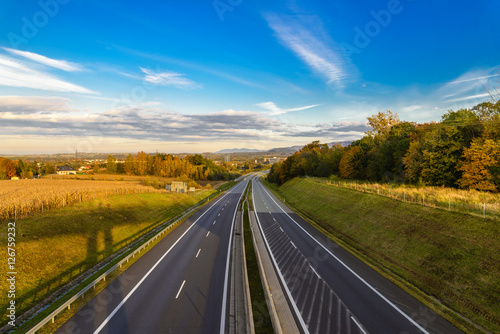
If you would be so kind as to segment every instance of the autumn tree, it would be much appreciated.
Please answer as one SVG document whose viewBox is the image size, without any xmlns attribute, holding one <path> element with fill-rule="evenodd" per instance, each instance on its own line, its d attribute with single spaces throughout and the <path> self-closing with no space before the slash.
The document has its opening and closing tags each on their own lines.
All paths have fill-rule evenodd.
<svg viewBox="0 0 500 334">
<path fill-rule="evenodd" d="M 398 115 L 392 113 L 389 109 L 385 113 L 379 112 L 375 115 L 370 116 L 372 117 L 367 117 L 368 123 L 372 128 L 372 130 L 366 131 L 365 134 L 372 137 L 381 136 L 383 137 L 388 135 L 391 127 L 401 122 Z"/>
<path fill-rule="evenodd" d="M 127 175 L 132 175 L 132 174 L 134 171 L 134 158 L 132 154 L 128 154 L 125 160 L 124 166 L 124 170 Z"/>
<path fill-rule="evenodd" d="M 489 191 L 495 191 L 500 189 L 500 140 L 496 140 L 478 138 L 472 142 L 471 146 L 465 149 L 463 153 L 464 161 L 460 169 L 464 173 L 459 181 L 460 187 Z"/>
<path fill-rule="evenodd" d="M 340 175 L 342 178 L 351 179 L 362 178 L 363 169 L 363 165 L 362 161 L 363 159 L 364 153 L 363 149 L 359 146 L 350 146 L 346 151 L 340 161 L 339 168 Z"/>
<path fill-rule="evenodd" d="M 0 158 L 0 180 L 9 179 L 13 177 L 16 176 L 16 169 L 13 164 L 11 160 L 1 157 Z"/>
</svg>

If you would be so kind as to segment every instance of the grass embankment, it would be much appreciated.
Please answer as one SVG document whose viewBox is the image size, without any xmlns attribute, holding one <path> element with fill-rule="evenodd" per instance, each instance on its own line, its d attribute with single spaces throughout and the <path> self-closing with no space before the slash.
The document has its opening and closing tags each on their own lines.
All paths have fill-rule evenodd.
<svg viewBox="0 0 500 334">
<path fill-rule="evenodd" d="M 396 183 L 392 184 L 353 180 L 340 179 L 334 175 L 329 178 L 320 178 L 312 177 L 312 179 L 335 186 L 354 189 L 359 191 L 372 193 L 404 201 L 463 213 L 467 213 L 472 215 L 494 219 L 500 222 L 500 194 L 469 189 L 470 190 L 444 187 L 420 186 Z"/>
<path fill-rule="evenodd" d="M 112 196 L 78 204 L 17 221 L 16 226 L 16 269 L 18 273 L 16 300 L 17 315 L 31 307 L 71 280 L 118 250 L 134 241 L 159 224 L 180 214 L 207 196 L 216 191 L 206 191 L 193 194 L 163 194 L 149 193 Z M 6 240 L 7 228 L 0 230 L 1 257 L 6 258 Z M 7 302 L 7 294 L 1 294 L 0 305 L 2 309 L 2 319 L 6 319 L 5 314 Z M 2 291 L 6 291 L 7 285 L 5 280 L 0 283 Z M 4 264 L 4 272 L 8 271 Z"/>
<path fill-rule="evenodd" d="M 252 308 L 253 318 L 256 333 L 270 334 L 274 333 L 270 316 L 266 301 L 261 278 L 252 238 L 252 232 L 250 228 L 248 207 L 251 199 L 251 184 L 250 182 L 247 198 L 249 201 L 244 204 L 244 220 L 243 224 L 245 251 L 247 270 Z"/>
<path fill-rule="evenodd" d="M 492 332 L 500 332 L 500 241 L 499 237 L 500 227 L 497 221 L 403 202 L 380 196 L 332 186 L 309 179 L 296 178 L 279 187 L 267 184 L 281 197 L 323 232 L 334 239 L 338 240 L 373 265 L 382 269 L 385 275 L 390 276 L 400 285 L 405 285 L 406 289 L 428 304 L 432 304 L 432 299 L 424 296 L 421 292 L 434 298 Z M 469 332 L 479 332 L 477 329 L 445 308 L 436 305 L 432 306 L 462 328 Z"/>
</svg>

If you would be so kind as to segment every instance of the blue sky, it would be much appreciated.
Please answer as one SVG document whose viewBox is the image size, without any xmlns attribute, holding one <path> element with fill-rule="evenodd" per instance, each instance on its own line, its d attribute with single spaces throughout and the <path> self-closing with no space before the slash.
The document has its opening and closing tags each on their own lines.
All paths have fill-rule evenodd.
<svg viewBox="0 0 500 334">
<path fill-rule="evenodd" d="M 231 148 L 263 149 L 304 144 L 316 139 L 327 142 L 358 139 L 367 130 L 366 117 L 388 109 L 399 114 L 401 119 L 420 122 L 438 120 L 447 110 L 468 107 L 490 99 L 489 90 L 497 100 L 500 96 L 500 4 L 496 1 L 442 1 L 438 3 L 420 0 L 360 1 L 260 1 L 238 0 L 192 1 L 112 1 L 46 0 L 27 2 L 4 0 L 0 6 L 0 153 L 7 154 L 74 152 L 134 152 L 139 150 L 169 152 L 203 152 Z"/>
</svg>

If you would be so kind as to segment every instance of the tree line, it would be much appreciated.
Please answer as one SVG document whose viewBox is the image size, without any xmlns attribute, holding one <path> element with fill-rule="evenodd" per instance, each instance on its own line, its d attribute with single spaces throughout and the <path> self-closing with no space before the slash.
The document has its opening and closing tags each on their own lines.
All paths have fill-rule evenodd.
<svg viewBox="0 0 500 334">
<path fill-rule="evenodd" d="M 106 162 L 102 164 L 96 161 L 91 171 L 93 173 L 99 173 L 104 172 L 114 174 L 141 175 L 146 176 L 168 177 L 177 178 L 184 181 L 193 180 L 231 180 L 239 176 L 240 174 L 230 170 L 224 166 L 219 166 L 209 159 L 205 159 L 202 155 L 198 154 L 189 156 L 183 159 L 179 157 L 168 154 L 162 154 L 150 155 L 142 151 L 135 154 L 129 154 L 126 158 L 124 162 L 118 162 L 116 158 L 112 155 L 108 155 Z M 46 163 L 28 162 L 21 159 L 14 161 L 0 156 L 0 180 L 9 179 L 16 176 L 22 178 L 32 178 L 36 176 L 56 173 L 56 167 L 51 163 Z M 71 163 L 72 167 L 78 168 L 81 164 Z"/>
<path fill-rule="evenodd" d="M 135 154 L 129 154 L 123 163 L 117 163 L 116 159 L 113 155 L 109 155 L 106 162 L 106 168 L 108 172 L 115 173 L 124 173 L 128 175 L 150 175 L 160 177 L 170 177 L 179 178 L 185 180 L 191 179 L 196 180 L 231 180 L 239 176 L 239 173 L 231 172 L 224 166 L 220 166 L 216 164 L 211 160 L 205 158 L 199 154 L 188 156 L 182 160 L 180 157 L 167 154 L 163 154 L 149 155 L 142 151 Z"/>
<path fill-rule="evenodd" d="M 22 159 L 15 161 L 2 157 L 0 157 L 0 180 L 9 179 L 13 177 L 27 178 L 29 179 L 40 174 L 52 174 L 56 172 L 54 165 L 50 163 L 46 163 L 40 164 L 36 161 L 32 162 L 23 161 Z"/>
<path fill-rule="evenodd" d="M 272 182 L 281 184 L 295 177 L 307 175 L 325 177 L 335 175 L 347 179 L 390 182 L 484 190 L 496 192 L 500 190 L 500 100 L 495 103 L 485 102 L 468 109 L 451 110 L 444 114 L 439 122 L 420 123 L 401 121 L 398 116 L 390 111 L 382 112 L 367 118 L 372 130 L 366 132 L 365 136 L 346 147 L 338 145 L 331 146 L 315 141 L 307 145 L 284 161 L 273 165 L 267 178 Z"/>
</svg>

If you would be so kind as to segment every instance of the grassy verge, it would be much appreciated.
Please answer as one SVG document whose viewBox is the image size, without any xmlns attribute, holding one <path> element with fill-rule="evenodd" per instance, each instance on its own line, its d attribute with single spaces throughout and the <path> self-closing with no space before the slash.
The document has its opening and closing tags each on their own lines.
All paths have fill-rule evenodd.
<svg viewBox="0 0 500 334">
<path fill-rule="evenodd" d="M 123 247 L 133 242 L 163 222 L 180 214 L 214 191 L 186 195 L 176 194 L 159 194 L 153 193 L 112 196 L 48 212 L 38 216 L 16 221 L 16 248 L 17 252 L 16 265 L 18 276 L 16 298 L 17 315 L 38 303 L 65 284 Z M 7 294 L 0 296 L 0 305 L 4 311 L 8 301 Z M 6 236 L 6 228 L 0 231 L 1 245 L 5 246 Z M 6 247 L 1 247 L 0 254 L 6 259 Z M 2 289 L 6 289 L 6 282 L 2 281 L 0 285 Z M 2 319 L 6 319 L 4 312 L 2 310 Z"/>
<path fill-rule="evenodd" d="M 250 228 L 248 212 L 248 201 L 244 205 L 244 239 L 247 269 L 253 316 L 253 319 L 256 333 L 274 333 L 270 316 L 266 301 L 261 278 L 254 247 L 252 239 L 252 233 Z M 251 193 L 251 188 L 249 188 L 250 190 L 248 194 L 252 194 Z M 249 186 L 251 187 L 251 182 Z M 247 196 L 251 198 L 250 195 Z"/>
<path fill-rule="evenodd" d="M 458 312 L 483 327 L 493 332 L 500 332 L 500 242 L 498 238 L 500 227 L 497 221 L 398 201 L 389 198 L 323 184 L 314 180 L 296 178 L 279 187 L 266 183 L 278 195 L 325 234 L 345 245 L 384 274 L 421 300 L 432 307 L 466 331 L 473 333 L 481 331 L 453 313 L 450 309 Z M 433 299 L 439 300 L 446 308 L 433 303 Z"/>
<path fill-rule="evenodd" d="M 404 201 L 443 209 L 453 211 L 470 214 L 479 217 L 484 217 L 500 221 L 500 194 L 475 190 L 471 190 L 457 189 L 445 187 L 419 186 L 404 184 L 395 184 L 380 183 L 365 181 L 340 179 L 334 175 L 329 178 L 322 178 L 312 177 L 312 179 L 335 186 L 354 189 L 360 191 L 372 193 Z"/>
</svg>

